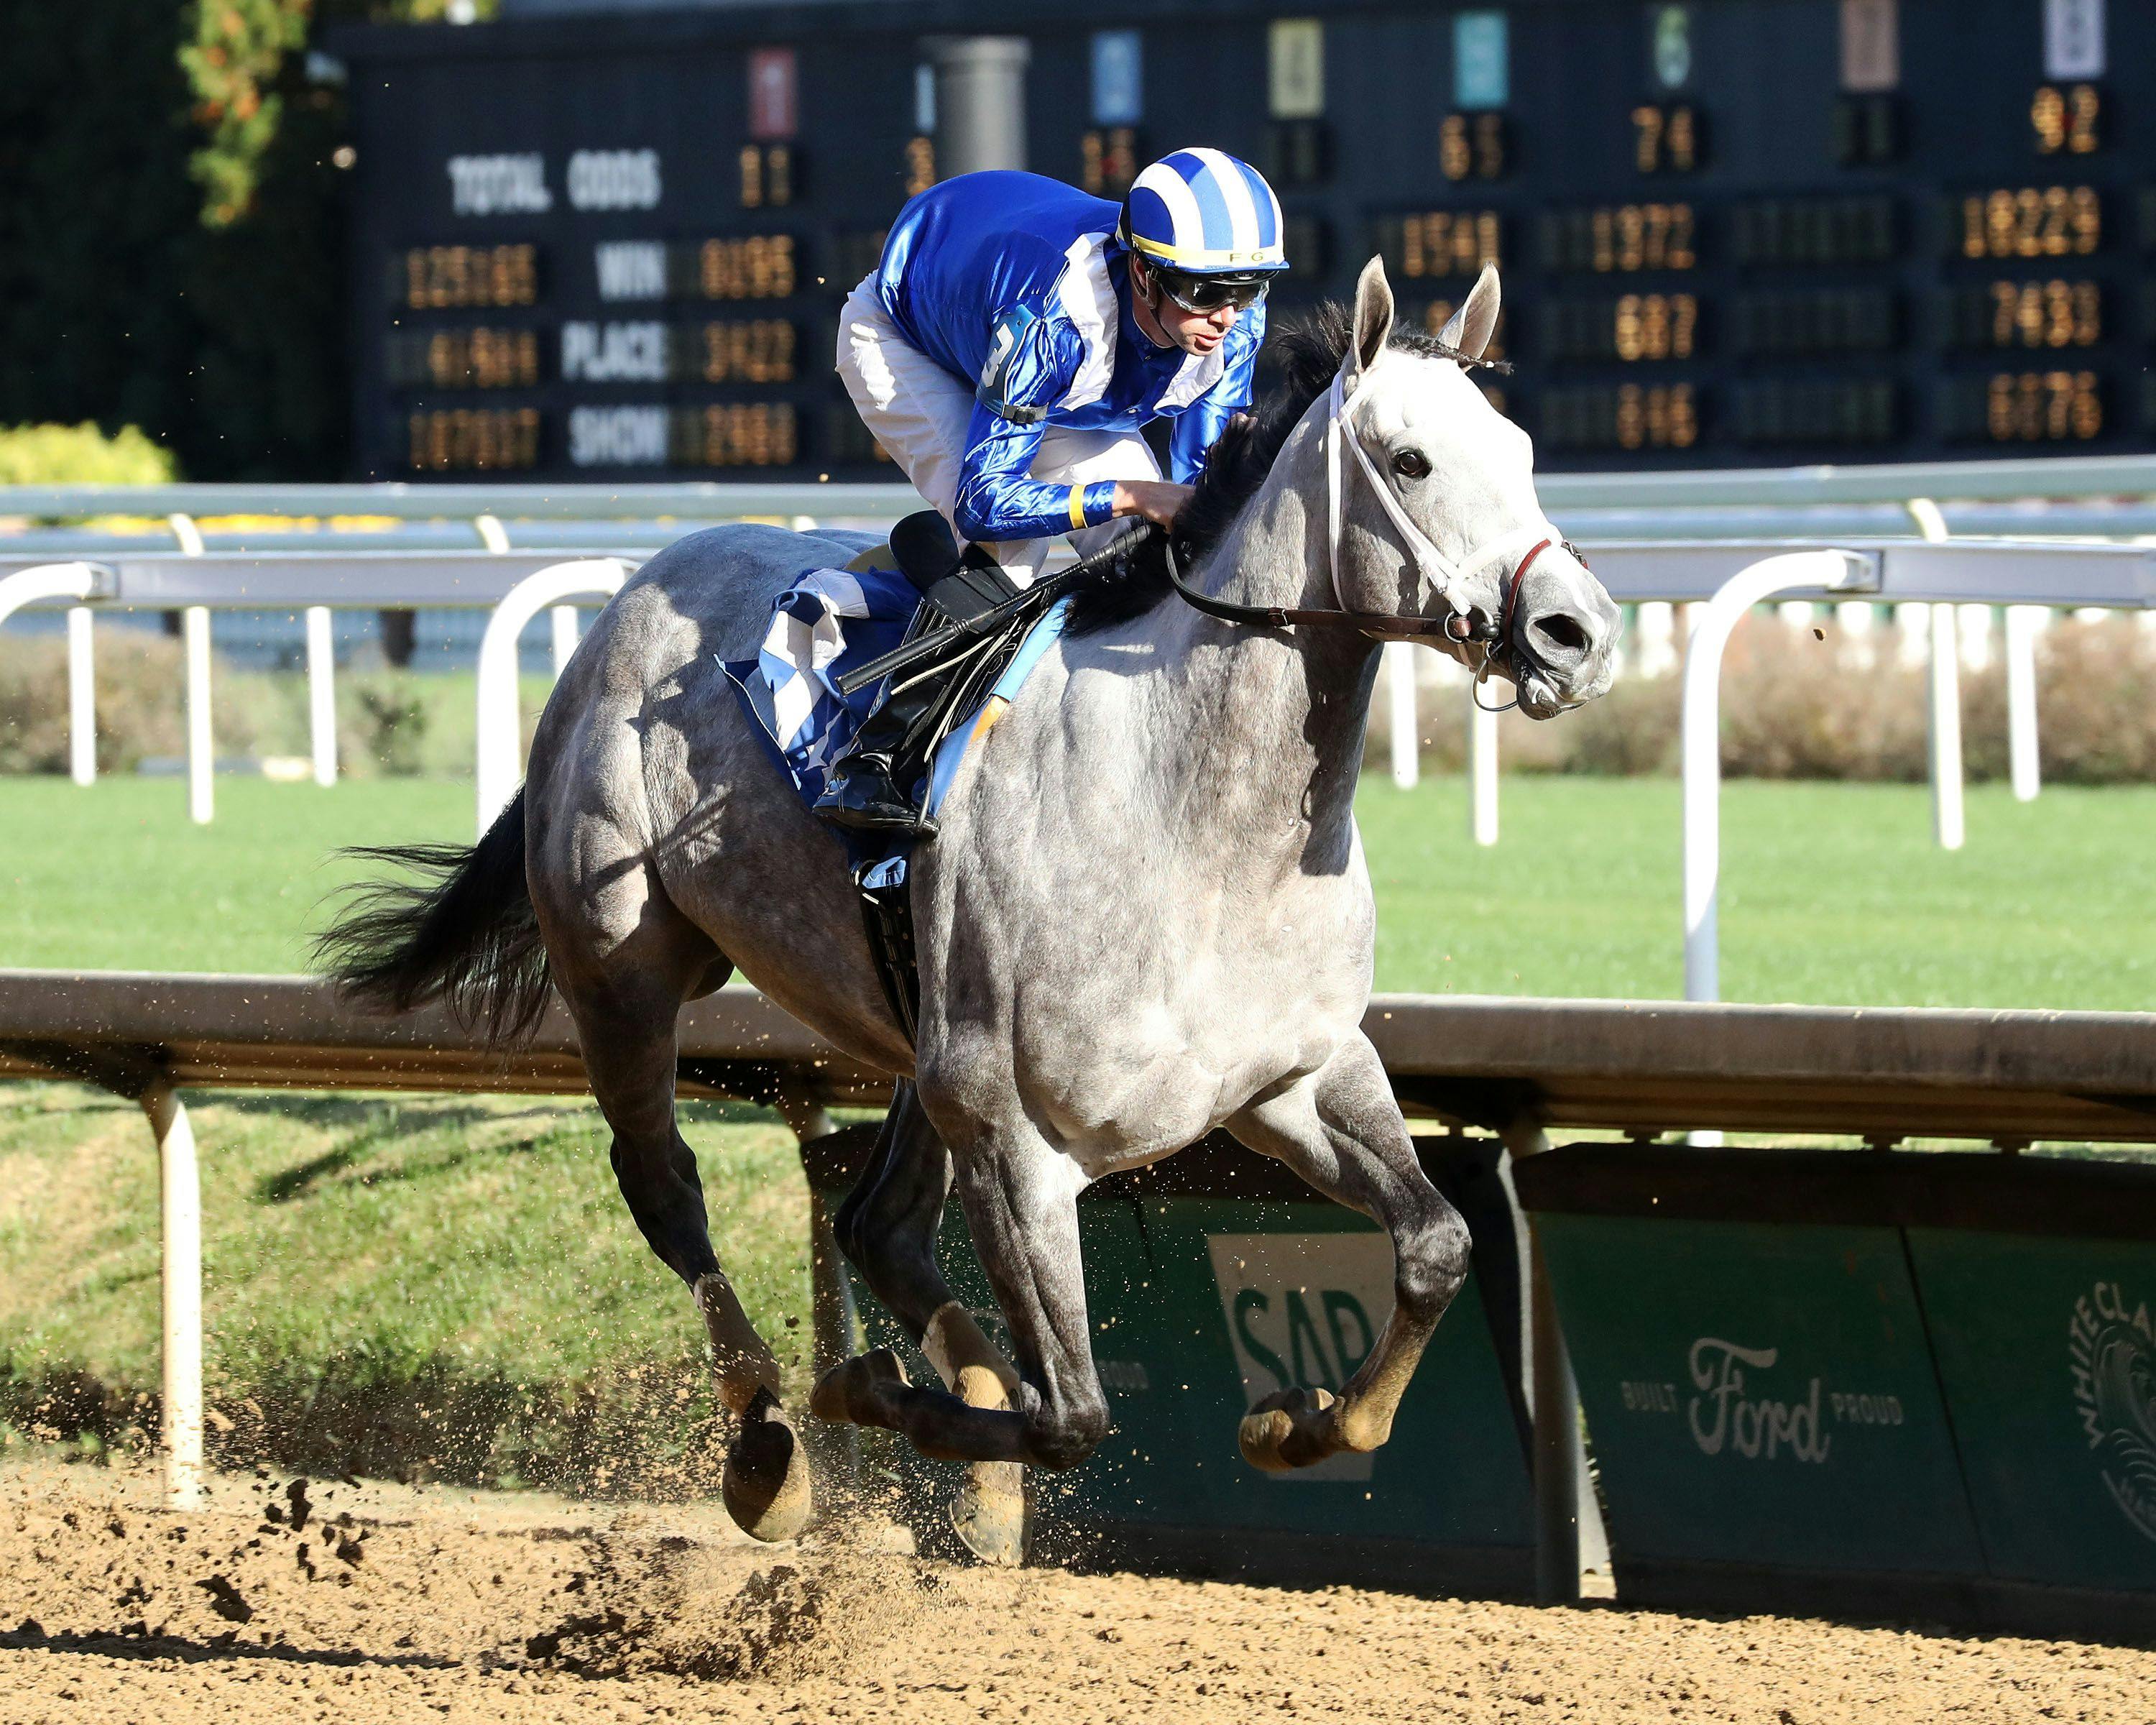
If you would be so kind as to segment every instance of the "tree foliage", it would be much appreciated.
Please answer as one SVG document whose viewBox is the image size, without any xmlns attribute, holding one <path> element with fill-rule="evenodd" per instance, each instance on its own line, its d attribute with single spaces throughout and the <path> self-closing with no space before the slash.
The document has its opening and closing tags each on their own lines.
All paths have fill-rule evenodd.
<svg viewBox="0 0 2156 1725">
<path fill-rule="evenodd" d="M 312 0 L 198 0 L 182 13 L 178 61 L 195 99 L 192 116 L 205 136 L 191 157 L 191 175 L 203 190 L 203 221 L 212 228 L 228 227 L 245 218 L 254 204 L 263 159 L 277 137 L 285 102 L 275 83 L 288 54 L 304 45 Z"/>
<path fill-rule="evenodd" d="M 176 477 L 171 453 L 157 447 L 136 427 L 128 426 L 109 438 L 93 423 L 74 426 L 49 424 L 0 427 L 0 485 L 117 484 L 146 485 L 165 483 Z"/>
<path fill-rule="evenodd" d="M 0 0 L 0 42 L 7 44 L 10 76 L 0 80 L 0 421 L 138 425 L 197 480 L 330 479 L 347 470 L 349 433 L 345 182 L 337 153 L 348 135 L 341 90 L 308 79 L 305 48 L 331 23 L 439 18 L 449 0 L 99 0 L 81 6 Z"/>
</svg>

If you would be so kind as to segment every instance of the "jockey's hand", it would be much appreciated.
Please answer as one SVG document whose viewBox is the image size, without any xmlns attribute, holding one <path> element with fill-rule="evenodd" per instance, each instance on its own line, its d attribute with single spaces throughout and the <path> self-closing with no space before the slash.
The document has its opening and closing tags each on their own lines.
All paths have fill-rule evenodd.
<svg viewBox="0 0 2156 1725">
<path fill-rule="evenodd" d="M 1117 517 L 1138 516 L 1163 528 L 1171 528 L 1193 495 L 1193 487 L 1164 481 L 1130 480 L 1116 482 L 1114 493 L 1114 513 Z"/>
</svg>

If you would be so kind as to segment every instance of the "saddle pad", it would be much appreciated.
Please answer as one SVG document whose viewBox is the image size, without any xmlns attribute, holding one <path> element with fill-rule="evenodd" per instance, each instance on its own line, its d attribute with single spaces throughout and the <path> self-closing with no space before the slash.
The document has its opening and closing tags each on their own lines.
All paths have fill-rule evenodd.
<svg viewBox="0 0 2156 1725">
<path fill-rule="evenodd" d="M 755 660 L 720 663 L 805 806 L 813 806 L 824 788 L 826 769 L 868 716 L 884 685 L 875 685 L 848 697 L 839 692 L 838 680 L 853 666 L 867 663 L 898 646 L 920 598 L 917 589 L 897 571 L 818 569 L 807 571 L 775 599 L 770 625 Z M 926 804 L 932 813 L 941 804 L 969 744 L 992 727 L 1063 626 L 1070 600 L 1060 599 L 1034 624 L 980 707 L 956 723 L 934 752 Z M 903 879 L 903 858 L 889 858 L 890 841 L 882 836 L 842 833 L 856 864 L 898 862 L 896 871 L 870 885 L 891 886 Z"/>
<path fill-rule="evenodd" d="M 819 568 L 807 570 L 775 598 L 768 626 L 756 659 L 721 664 L 803 801 L 812 805 L 824 791 L 826 765 L 844 746 L 871 710 L 881 685 L 862 690 L 850 698 L 839 692 L 838 678 L 852 665 L 869 661 L 898 645 L 921 596 L 911 583 L 896 571 Z"/>
</svg>

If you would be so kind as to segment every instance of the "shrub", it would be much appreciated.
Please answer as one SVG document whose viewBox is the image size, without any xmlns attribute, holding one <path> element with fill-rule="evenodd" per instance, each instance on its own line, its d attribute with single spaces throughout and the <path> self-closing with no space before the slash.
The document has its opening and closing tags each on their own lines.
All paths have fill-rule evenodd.
<svg viewBox="0 0 2156 1725">
<path fill-rule="evenodd" d="M 2041 773 L 2047 782 L 2096 784 L 2156 780 L 2156 638 L 2128 618 L 2112 618 L 2092 623 L 2061 621 L 2040 638 L 2037 651 L 2039 753 Z M 1998 664 L 1963 685 L 1965 753 L 1973 776 L 2004 778 L 2009 771 L 2005 672 Z"/>
<path fill-rule="evenodd" d="M 1839 629 L 1796 629 L 1770 616 L 1748 618 L 1733 634 L 1724 661 L 1721 753 L 1724 771 L 1735 778 L 1921 781 L 1928 773 L 1926 672 L 1902 665 L 1884 645 L 1870 664 L 1860 660 Z"/>
<path fill-rule="evenodd" d="M 172 454 L 157 445 L 137 428 L 131 425 L 108 437 L 94 423 L 77 425 L 33 424 L 0 429 L 0 485 L 58 485 L 85 484 L 149 485 L 170 482 L 176 475 Z"/>
<path fill-rule="evenodd" d="M 97 758 L 100 771 L 130 771 L 146 757 L 177 757 L 185 752 L 183 649 L 177 640 L 138 629 L 105 629 L 97 633 L 95 652 Z M 66 772 L 69 768 L 69 711 L 65 643 L 58 637 L 0 638 L 0 772 Z M 260 738 L 268 707 L 279 704 L 261 678 L 235 674 L 222 659 L 213 660 L 212 723 L 216 749 L 220 757 L 248 753 Z"/>
<path fill-rule="evenodd" d="M 431 707 L 418 678 L 408 675 L 386 675 L 346 679 L 350 698 L 340 730 L 339 757 L 355 766 L 367 762 L 383 774 L 414 777 L 424 771 Z"/>
<path fill-rule="evenodd" d="M 1723 663 L 1721 752 L 1723 772 L 1732 777 L 1920 782 L 1928 775 L 1928 672 L 1895 658 L 1892 635 L 1874 635 L 1861 644 L 1833 626 L 1794 630 L 1772 615 L 1754 615 L 1735 630 Z M 2091 623 L 2061 621 L 2041 637 L 2036 655 L 2041 770 L 2047 781 L 2095 784 L 2156 781 L 2156 637 L 2127 618 Z M 1505 771 L 1627 775 L 1674 773 L 1679 766 L 1681 677 L 1673 673 L 1656 679 L 1625 677 L 1599 701 L 1545 723 L 1508 715 L 1501 723 L 1500 758 Z M 2005 778 L 2009 766 L 2004 665 L 1999 661 L 1961 678 L 1965 774 L 1974 782 Z M 1458 683 L 1424 688 L 1420 716 L 1424 770 L 1456 773 L 1465 765 L 1466 694 Z M 1380 770 L 1388 760 L 1388 705 L 1382 680 L 1373 708 L 1366 766 Z"/>
</svg>

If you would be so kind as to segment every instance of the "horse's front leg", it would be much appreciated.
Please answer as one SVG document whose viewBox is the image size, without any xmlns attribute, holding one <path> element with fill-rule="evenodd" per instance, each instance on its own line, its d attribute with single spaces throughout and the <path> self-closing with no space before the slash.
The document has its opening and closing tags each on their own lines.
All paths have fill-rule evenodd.
<svg viewBox="0 0 2156 1725">
<path fill-rule="evenodd" d="M 1247 1461 L 1272 1472 L 1309 1466 L 1342 1450 L 1369 1451 L 1386 1442 L 1402 1396 L 1433 1331 L 1467 1274 L 1471 1241 L 1466 1224 L 1424 1175 L 1378 1055 L 1358 1031 L 1318 1070 L 1286 1091 L 1245 1110 L 1225 1123 L 1240 1142 L 1287 1165 L 1318 1191 L 1375 1219 L 1389 1235 L 1395 1255 L 1395 1306 L 1376 1345 L 1336 1399 L 1322 1389 L 1287 1389 L 1262 1399 L 1240 1424 L 1238 1443 Z"/>
<path fill-rule="evenodd" d="M 1009 1409 L 970 1405 L 957 1394 L 912 1385 L 892 1352 L 882 1349 L 834 1368 L 818 1386 L 812 1406 L 820 1415 L 898 1430 L 924 1455 L 941 1459 L 1019 1462 L 1058 1470 L 1076 1466 L 1090 1454 L 1110 1428 L 1109 1411 L 1093 1365 L 1086 1313 L 1073 1168 L 1029 1123 L 1004 1131 L 974 1131 L 963 1116 L 946 1112 L 935 1117 L 955 1163 L 956 1185 L 976 1248 L 1011 1335 L 1018 1378 Z"/>
<path fill-rule="evenodd" d="M 952 1295 L 937 1262 L 937 1240 L 952 1176 L 952 1158 L 930 1123 L 911 1082 L 901 1081 L 866 1171 L 838 1212 L 835 1227 L 839 1245 L 881 1303 L 901 1322 L 952 1392 L 970 1407 L 1009 1409 L 1020 1380 L 1015 1372 Z M 976 1555 L 992 1563 L 1014 1563 L 1023 1560 L 1027 1502 L 1021 1468 L 1014 1462 L 973 1462 L 951 1505 L 952 1522 L 961 1540 Z M 885 1361 L 859 1368 L 890 1381 Z M 844 1397 L 824 1404 L 844 1414 Z"/>
</svg>

